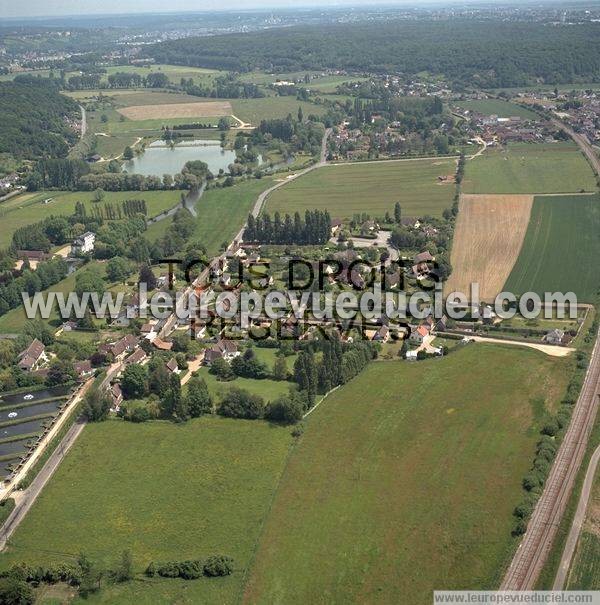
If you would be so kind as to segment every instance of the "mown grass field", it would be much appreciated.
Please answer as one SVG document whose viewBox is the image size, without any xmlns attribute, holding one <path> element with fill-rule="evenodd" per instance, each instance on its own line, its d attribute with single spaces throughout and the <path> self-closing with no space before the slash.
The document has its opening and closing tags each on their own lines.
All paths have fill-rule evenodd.
<svg viewBox="0 0 600 605">
<path fill-rule="evenodd" d="M 206 191 L 196 206 L 198 216 L 194 233 L 191 237 L 191 241 L 197 241 L 204 245 L 210 255 L 216 254 L 225 242 L 229 244 L 237 234 L 244 223 L 259 194 L 273 184 L 272 178 L 265 177 L 261 179 L 252 179 L 241 182 L 232 187 L 217 189 L 211 189 Z"/>
<path fill-rule="evenodd" d="M 372 216 L 383 216 L 386 211 L 393 213 L 395 202 L 400 201 L 403 216 L 419 217 L 426 215 L 441 216 L 444 209 L 451 206 L 455 189 L 452 183 L 439 183 L 437 176 L 455 174 L 455 160 L 428 159 L 422 160 L 379 162 L 333 165 L 316 169 L 280 188 L 268 197 L 266 208 L 271 214 L 277 211 L 284 213 L 303 212 L 307 209 L 327 209 L 332 217 L 351 218 L 354 214 L 366 212 Z"/>
<path fill-rule="evenodd" d="M 127 584 L 109 586 L 85 602 L 119 604 L 144 603 L 161 604 L 238 603 L 244 575 L 275 488 L 284 466 L 291 441 L 289 428 L 272 427 L 266 423 L 210 417 L 178 425 L 158 421 L 139 425 L 118 421 L 88 425 L 11 540 L 7 551 L 0 556 L 0 566 L 5 567 L 22 560 L 41 564 L 73 559 L 81 551 L 103 566 L 114 565 L 123 549 L 131 549 L 135 571 L 141 573 L 150 561 L 203 558 L 216 552 L 234 557 L 235 573 L 225 579 L 188 581 L 139 578 Z"/>
<path fill-rule="evenodd" d="M 464 109 L 480 113 L 484 115 L 496 115 L 501 118 L 518 117 L 528 120 L 534 120 L 539 118 L 536 113 L 520 105 L 499 99 L 482 99 L 478 100 L 468 100 L 457 102 L 458 106 Z"/>
<path fill-rule="evenodd" d="M 495 193 L 499 194 L 518 193 L 570 193 L 582 191 L 592 192 L 597 190 L 596 182 L 591 168 L 576 145 L 570 142 L 549 144 L 525 143 L 510 144 L 506 149 L 495 148 L 489 149 L 482 155 L 467 163 L 462 188 L 464 193 Z"/>
<path fill-rule="evenodd" d="M 596 261 L 600 256 L 600 195 L 574 196 L 539 196 L 534 199 L 530 220 L 521 251 L 504 287 L 505 290 L 518 294 L 531 291 L 541 294 L 547 291 L 575 292 L 581 301 L 591 302 L 600 285 L 600 264 Z"/>
<path fill-rule="evenodd" d="M 259 125 L 261 120 L 284 118 L 289 114 L 296 117 L 300 106 L 306 119 L 310 114 L 321 115 L 326 112 L 323 106 L 299 100 L 292 96 L 268 96 L 263 98 L 249 99 L 231 99 L 230 102 L 232 106 L 234 115 L 244 121 L 250 123 L 255 126 Z"/>
<path fill-rule="evenodd" d="M 537 352 L 508 346 L 468 345 L 442 359 L 416 363 L 374 362 L 353 381 L 333 394 L 310 416 L 302 439 L 291 455 L 258 546 L 244 596 L 245 603 L 354 603 L 395 602 L 430 605 L 433 589 L 495 588 L 517 542 L 510 536 L 513 523 L 512 510 L 522 497 L 521 479 L 530 466 L 544 413 L 543 398 L 548 404 L 563 395 L 570 360 L 549 358 Z"/>
<path fill-rule="evenodd" d="M 39 221 L 49 216 L 68 215 L 73 214 L 77 200 L 83 202 L 89 211 L 96 204 L 101 207 L 104 203 L 111 203 L 117 205 L 124 200 L 133 199 L 144 199 L 147 205 L 148 217 L 156 216 L 178 204 L 180 200 L 181 192 L 177 190 L 167 191 L 139 191 L 105 192 L 102 202 L 93 202 L 94 192 L 74 192 L 46 191 L 20 195 L 0 204 L 0 220 L 2 224 L 0 231 L 0 247 L 5 247 L 11 244 L 13 234 L 17 229 Z M 45 204 L 44 200 L 52 198 L 50 202 Z"/>
</svg>

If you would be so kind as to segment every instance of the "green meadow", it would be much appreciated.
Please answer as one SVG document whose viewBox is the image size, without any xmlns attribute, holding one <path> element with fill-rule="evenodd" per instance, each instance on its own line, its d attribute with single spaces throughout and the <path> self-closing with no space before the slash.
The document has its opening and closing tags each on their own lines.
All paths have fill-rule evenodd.
<svg viewBox="0 0 600 605">
<path fill-rule="evenodd" d="M 518 541 L 510 535 L 514 522 L 512 512 L 523 496 L 521 480 L 530 467 L 546 408 L 563 396 L 570 360 L 551 358 L 534 351 L 508 346 L 466 345 L 442 359 L 411 364 L 388 361 L 374 362 L 350 383 L 329 396 L 311 416 L 298 446 L 293 450 L 261 536 L 244 594 L 244 603 L 343 603 L 394 602 L 430 605 L 434 589 L 488 589 L 496 587 Z"/>
<path fill-rule="evenodd" d="M 316 169 L 276 190 L 267 199 L 266 210 L 272 214 L 276 211 L 292 214 L 296 211 L 303 212 L 308 209 L 327 209 L 332 217 L 351 218 L 354 214 L 366 212 L 372 216 L 382 216 L 387 212 L 393 213 L 395 202 L 400 201 L 403 215 L 417 217 L 426 215 L 441 216 L 444 209 L 451 206 L 455 188 L 451 182 L 440 183 L 438 176 L 454 175 L 456 162 L 451 159 L 426 159 L 422 160 L 407 160 L 330 165 Z"/>
<path fill-rule="evenodd" d="M 471 161 L 467 162 L 462 188 L 464 193 L 491 194 L 499 194 L 572 193 L 582 191 L 592 192 L 597 190 L 594 174 L 587 161 L 574 143 L 569 142 L 549 143 L 520 143 L 510 144 L 505 148 L 491 148 Z"/>
<path fill-rule="evenodd" d="M 88 425 L 32 508 L 0 557 L 0 566 L 5 568 L 18 561 L 26 560 L 33 564 L 73 561 L 81 550 L 105 569 L 115 564 L 124 548 L 132 552 L 137 579 L 127 584 L 105 584 L 100 593 L 82 602 L 118 605 L 136 603 L 171 604 L 221 603 L 226 604 L 238 602 L 246 572 L 292 441 L 289 429 L 271 426 L 264 422 L 209 417 L 195 420 L 180 425 L 158 421 L 138 425 L 117 420 Z M 150 561 L 160 561 L 204 558 L 212 554 L 226 554 L 234 559 L 235 572 L 226 578 L 186 581 L 143 577 L 142 572 Z"/>
<path fill-rule="evenodd" d="M 0 204 L 0 218 L 2 225 L 0 232 L 0 247 L 5 247 L 11 244 L 13 234 L 17 229 L 39 221 L 49 216 L 72 215 L 77 201 L 83 202 L 89 211 L 96 205 L 102 206 L 105 202 L 117 205 L 124 200 L 137 199 L 142 199 L 146 201 L 149 218 L 157 216 L 178 204 L 181 196 L 181 191 L 175 190 L 168 191 L 137 191 L 105 192 L 102 202 L 93 202 L 95 192 L 79 192 L 47 191 L 23 194 Z"/>
<path fill-rule="evenodd" d="M 530 290 L 541 295 L 547 291 L 574 292 L 581 301 L 592 302 L 600 286 L 600 265 L 597 261 L 600 256 L 600 195 L 569 195 L 565 196 L 537 196 L 534 200 L 529 223 L 521 251 L 503 289 L 519 295 Z"/>
</svg>

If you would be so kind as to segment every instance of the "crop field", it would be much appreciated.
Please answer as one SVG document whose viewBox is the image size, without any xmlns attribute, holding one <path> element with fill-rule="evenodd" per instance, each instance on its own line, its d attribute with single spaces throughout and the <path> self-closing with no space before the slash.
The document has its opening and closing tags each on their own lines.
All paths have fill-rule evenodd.
<svg viewBox="0 0 600 605">
<path fill-rule="evenodd" d="M 440 359 L 411 364 L 383 361 L 373 363 L 349 384 L 331 395 L 309 418 L 303 437 L 291 454 L 259 542 L 244 596 L 245 603 L 370 603 L 397 600 L 414 605 L 430 605 L 432 589 L 490 589 L 499 584 L 502 572 L 518 542 L 511 536 L 513 507 L 522 499 L 521 479 L 530 466 L 545 404 L 562 397 L 570 362 L 507 346 L 467 345 Z"/>
<path fill-rule="evenodd" d="M 211 417 L 191 421 L 181 425 L 154 421 L 141 426 L 116 420 L 88 425 L 34 505 L 0 557 L 0 565 L 4 568 L 17 561 L 27 560 L 33 564 L 72 561 L 81 550 L 103 567 L 114 564 L 124 548 L 133 554 L 135 571 L 141 574 L 151 560 L 158 561 L 203 558 L 212 554 L 226 554 L 234 558 L 235 572 L 227 578 L 191 581 L 140 578 L 128 584 L 105 585 L 101 593 L 87 601 L 115 605 L 133 603 L 237 603 L 258 534 L 286 460 L 291 440 L 289 429 L 274 427 L 259 421 L 233 420 Z"/>
<path fill-rule="evenodd" d="M 378 162 L 332 165 L 316 169 L 278 189 L 268 198 L 266 209 L 271 213 L 278 211 L 284 213 L 303 212 L 307 209 L 327 209 L 332 217 L 351 218 L 354 214 L 366 212 L 372 216 L 383 216 L 386 211 L 393 212 L 395 202 L 400 201 L 403 216 L 419 217 L 426 215 L 441 216 L 444 209 L 451 206 L 455 189 L 452 183 L 438 181 L 438 176 L 453 174 L 455 169 L 455 160 L 426 159 L 421 160 Z"/>
<path fill-rule="evenodd" d="M 73 192 L 45 191 L 34 195 L 28 194 L 18 196 L 0 204 L 0 218 L 2 225 L 0 232 L 0 247 L 5 247 L 11 244 L 13 232 L 19 228 L 39 221 L 53 215 L 70 215 L 74 212 L 76 201 L 84 202 L 89 211 L 96 203 L 92 201 L 95 192 Z M 147 205 L 148 217 L 156 216 L 178 204 L 181 194 L 177 189 L 168 191 L 138 191 L 106 192 L 102 201 L 97 204 L 111 203 L 116 204 L 129 199 L 144 199 Z M 51 197 L 50 203 L 43 202 Z"/>
<path fill-rule="evenodd" d="M 600 590 L 600 474 L 597 470 L 587 509 L 586 515 L 569 574 L 567 585 L 568 590 Z"/>
<path fill-rule="evenodd" d="M 600 264 L 594 260 L 600 258 L 600 195 L 573 195 L 571 196 L 538 196 L 534 199 L 529 224 L 522 249 L 504 288 L 517 294 L 529 291 L 540 293 L 548 291 L 575 292 L 581 301 L 591 302 L 600 284 Z"/>
<path fill-rule="evenodd" d="M 566 142 L 549 144 L 521 143 L 511 144 L 506 148 L 489 149 L 482 155 L 467 163 L 462 188 L 464 193 L 495 193 L 500 194 L 523 193 L 533 194 L 538 193 L 572 193 L 582 191 L 597 191 L 594 175 L 588 163 L 574 143 Z"/>
<path fill-rule="evenodd" d="M 456 224 L 451 253 L 451 263 L 453 271 L 445 287 L 447 293 L 454 291 L 462 292 L 469 296 L 471 284 L 478 283 L 481 299 L 492 302 L 501 291 L 519 255 L 528 226 L 533 199 L 532 195 L 462 195 L 459 204 L 459 212 Z"/>
<path fill-rule="evenodd" d="M 261 179 L 253 179 L 240 183 L 233 187 L 218 189 L 211 189 L 206 191 L 196 206 L 198 216 L 194 233 L 191 238 L 205 246 L 209 255 L 215 255 L 225 241 L 228 245 L 237 234 L 244 223 L 259 194 L 273 184 L 272 178 L 265 177 Z"/>
<path fill-rule="evenodd" d="M 481 99 L 479 100 L 468 100 L 457 102 L 457 105 L 463 109 L 468 110 L 486 115 L 496 115 L 501 118 L 519 117 L 525 120 L 534 120 L 539 118 L 536 113 L 528 109 L 517 104 L 499 99 Z"/>
<path fill-rule="evenodd" d="M 196 118 L 226 116 L 231 114 L 231 106 L 229 102 L 225 101 L 209 101 L 205 102 L 178 103 L 154 105 L 146 105 L 130 106 L 119 109 L 118 111 L 127 118 L 134 121 L 145 120 L 163 120 L 174 118 Z"/>
<path fill-rule="evenodd" d="M 233 109 L 232 113 L 246 123 L 250 123 L 255 126 L 259 125 L 261 120 L 284 118 L 289 114 L 296 116 L 300 106 L 306 118 L 311 114 L 320 115 L 326 112 L 323 106 L 304 101 L 300 101 L 291 96 L 268 96 L 263 98 L 249 99 L 231 99 L 230 102 Z"/>
</svg>

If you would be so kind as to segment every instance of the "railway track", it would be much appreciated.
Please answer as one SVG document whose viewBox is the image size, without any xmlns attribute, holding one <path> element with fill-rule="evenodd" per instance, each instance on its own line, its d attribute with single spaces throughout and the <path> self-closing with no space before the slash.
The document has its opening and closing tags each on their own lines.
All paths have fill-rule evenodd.
<svg viewBox="0 0 600 605">
<path fill-rule="evenodd" d="M 529 522 L 528 528 L 501 584 L 500 590 L 533 590 L 546 561 L 573 488 L 574 482 L 585 453 L 589 436 L 595 420 L 600 392 L 600 339 L 597 338 L 579 397 L 575 405 L 570 423 L 558 452 L 542 493 Z"/>
</svg>

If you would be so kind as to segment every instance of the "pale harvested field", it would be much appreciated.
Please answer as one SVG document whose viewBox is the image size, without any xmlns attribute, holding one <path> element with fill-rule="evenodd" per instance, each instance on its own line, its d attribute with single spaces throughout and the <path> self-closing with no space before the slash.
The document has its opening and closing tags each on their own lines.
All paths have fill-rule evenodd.
<svg viewBox="0 0 600 605">
<path fill-rule="evenodd" d="M 533 201 L 533 195 L 471 195 L 463 194 L 459 203 L 459 212 L 453 242 L 451 260 L 453 271 L 445 287 L 445 292 L 460 291 L 470 296 L 470 283 L 479 283 L 481 300 L 492 301 L 502 289 L 519 255 L 528 225 Z"/>
<path fill-rule="evenodd" d="M 227 101 L 210 101 L 208 102 L 180 103 L 153 105 L 142 105 L 126 107 L 118 109 L 119 113 L 132 120 L 160 119 L 179 118 L 193 118 L 229 116 L 232 112 L 231 104 Z"/>
</svg>

